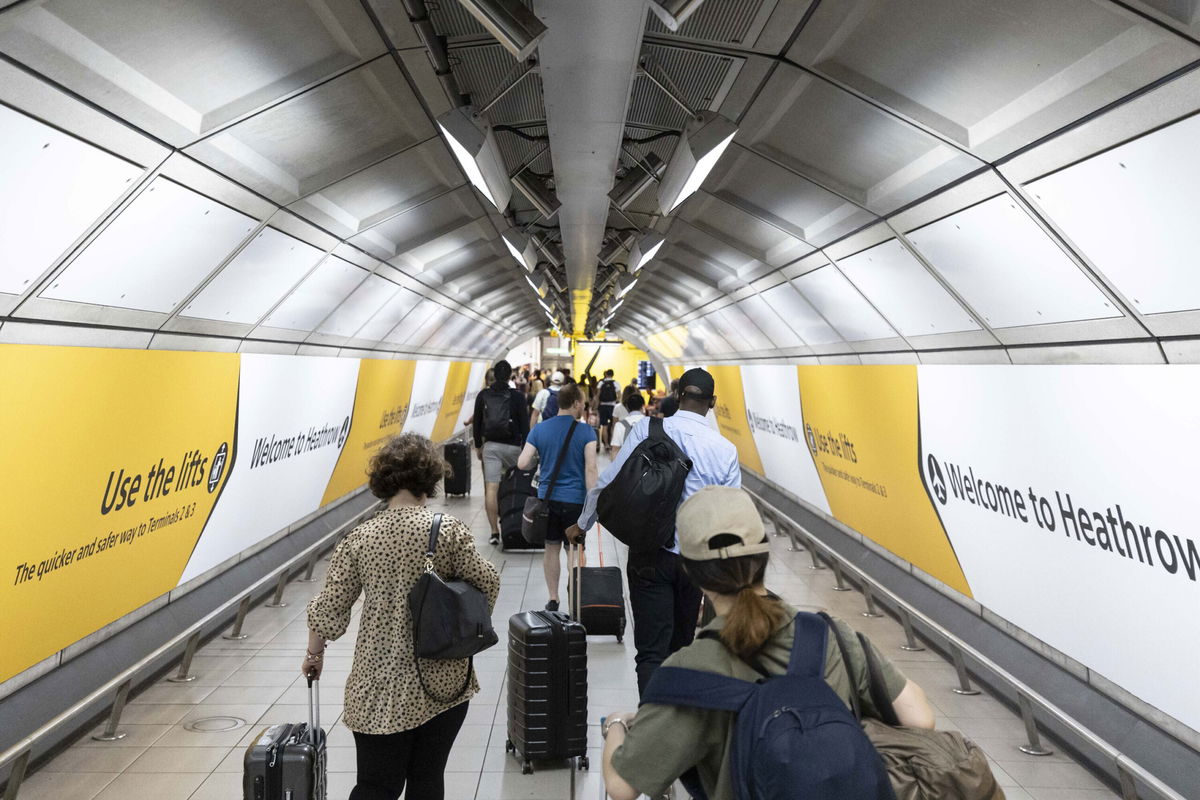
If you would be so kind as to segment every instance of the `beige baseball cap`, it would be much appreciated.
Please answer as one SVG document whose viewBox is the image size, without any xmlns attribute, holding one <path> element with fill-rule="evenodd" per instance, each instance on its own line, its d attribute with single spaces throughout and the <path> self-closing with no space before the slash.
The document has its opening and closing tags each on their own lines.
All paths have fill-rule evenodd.
<svg viewBox="0 0 1200 800">
<path fill-rule="evenodd" d="M 700 561 L 740 557 L 770 552 L 770 547 L 761 517 L 750 495 L 742 489 L 724 486 L 708 486 L 698 491 L 679 506 L 676 520 L 681 555 L 686 559 Z M 738 542 L 715 548 L 710 545 L 711 540 L 720 535 L 737 537 Z"/>
</svg>

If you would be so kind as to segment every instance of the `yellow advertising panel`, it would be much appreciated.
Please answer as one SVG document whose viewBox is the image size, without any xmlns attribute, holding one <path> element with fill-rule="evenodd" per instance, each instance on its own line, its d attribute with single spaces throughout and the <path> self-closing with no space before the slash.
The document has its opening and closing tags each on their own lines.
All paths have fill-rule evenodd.
<svg viewBox="0 0 1200 800">
<path fill-rule="evenodd" d="M 639 361 L 650 360 L 646 352 L 627 342 L 615 342 L 599 343 L 592 341 L 579 341 L 576 346 L 574 356 L 573 375 L 577 378 L 581 378 L 590 361 L 596 357 L 589 373 L 599 379 L 603 377 L 605 370 L 610 369 L 614 370 L 614 379 L 622 386 L 627 385 L 630 381 L 638 376 Z"/>
<path fill-rule="evenodd" d="M 5 432 L 0 458 L 0 642 L 0 682 L 174 588 L 232 468 L 240 357 L 230 354 L 10 345 L 0 345 L 0 416 Z"/>
<path fill-rule="evenodd" d="M 917 366 L 797 366 L 805 437 L 833 516 L 852 528 L 951 587 L 969 596 L 971 592 L 957 557 L 920 479 L 917 389 Z"/>
<path fill-rule="evenodd" d="M 680 364 L 669 364 L 668 369 L 669 377 L 671 381 L 677 380 L 682 377 L 685 370 L 684 366 Z M 669 390 L 669 382 L 666 388 Z"/>
<path fill-rule="evenodd" d="M 722 435 L 736 445 L 741 464 L 761 475 L 765 474 L 747 417 L 740 368 L 731 364 L 724 366 L 708 366 L 708 371 L 713 375 L 717 402 L 714 412 Z"/>
<path fill-rule="evenodd" d="M 416 361 L 373 359 L 365 359 L 360 362 L 357 386 L 350 430 L 321 503 L 326 504 L 353 491 L 365 483 L 370 458 L 388 438 L 400 432 L 407 417 L 416 365 Z"/>
<path fill-rule="evenodd" d="M 471 370 L 471 362 L 457 361 L 450 364 L 440 410 L 430 438 L 435 442 L 441 442 L 453 435 L 459 419 Z"/>
</svg>

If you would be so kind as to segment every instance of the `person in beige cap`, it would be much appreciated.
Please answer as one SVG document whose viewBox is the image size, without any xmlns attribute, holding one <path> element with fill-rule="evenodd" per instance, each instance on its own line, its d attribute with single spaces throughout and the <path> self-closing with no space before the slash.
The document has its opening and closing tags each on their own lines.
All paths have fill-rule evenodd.
<svg viewBox="0 0 1200 800">
<path fill-rule="evenodd" d="M 762 520 L 749 494 L 740 488 L 713 486 L 700 489 L 680 506 L 676 521 L 684 570 L 712 604 L 718 616 L 691 643 L 671 656 L 663 665 L 706 671 L 753 682 L 765 675 L 786 674 L 793 641 L 797 610 L 769 591 L 763 583 L 771 551 Z M 665 796 L 678 778 L 711 800 L 734 800 L 729 761 L 735 714 L 645 702 L 638 712 L 609 713 L 604 720 L 603 774 L 608 795 L 615 800 L 633 800 L 641 794 L 654 798 Z M 833 620 L 848 645 L 844 662 L 833 636 L 827 638 L 824 679 L 847 704 L 854 692 L 866 716 L 877 716 L 869 687 L 865 649 L 871 647 L 901 725 L 932 729 L 935 717 L 920 687 L 908 679 L 865 638 L 861 641 L 845 622 Z"/>
</svg>

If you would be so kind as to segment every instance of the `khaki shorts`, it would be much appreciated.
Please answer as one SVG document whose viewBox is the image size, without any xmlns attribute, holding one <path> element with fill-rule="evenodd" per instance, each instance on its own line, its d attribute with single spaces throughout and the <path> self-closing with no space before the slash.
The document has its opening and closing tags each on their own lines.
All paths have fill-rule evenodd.
<svg viewBox="0 0 1200 800">
<path fill-rule="evenodd" d="M 521 447 L 514 445 L 495 442 L 485 442 L 482 449 L 482 465 L 485 483 L 499 483 L 506 471 L 516 465 L 521 451 Z"/>
</svg>

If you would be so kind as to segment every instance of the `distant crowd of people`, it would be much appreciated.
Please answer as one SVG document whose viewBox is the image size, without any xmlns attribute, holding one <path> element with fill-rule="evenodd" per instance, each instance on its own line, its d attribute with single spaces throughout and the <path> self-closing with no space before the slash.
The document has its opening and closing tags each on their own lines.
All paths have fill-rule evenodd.
<svg viewBox="0 0 1200 800">
<path fill-rule="evenodd" d="M 637 712 L 610 713 L 605 717 L 603 764 L 606 791 L 616 800 L 664 796 L 682 778 L 694 796 L 720 800 L 735 798 L 731 761 L 737 714 L 728 710 L 697 711 L 686 696 L 670 698 L 652 678 L 664 665 L 760 683 L 766 677 L 785 675 L 797 660 L 812 664 L 841 702 L 870 709 L 881 699 L 872 692 L 866 663 L 881 665 L 883 689 L 902 725 L 932 729 L 934 716 L 922 692 L 864 638 L 859 638 L 842 622 L 830 622 L 851 643 L 843 655 L 823 637 L 812 645 L 803 617 L 764 584 L 771 549 L 760 515 L 742 485 L 737 450 L 707 419 L 718 398 L 713 375 L 698 367 L 684 372 L 665 397 L 646 397 L 634 381 L 621 386 L 611 370 L 575 381 L 568 370 L 514 369 L 504 360 L 494 365 L 476 402 L 471 426 L 482 462 L 493 544 L 497 541 L 496 486 L 509 468 L 540 468 L 539 496 L 550 501 L 544 562 L 551 611 L 559 607 L 560 555 L 564 542 L 582 543 L 597 521 L 597 502 L 644 440 L 664 433 L 690 461 L 671 537 L 650 552 L 629 552 L 626 574 L 633 625 L 637 685 L 646 701 Z M 350 800 L 440 800 L 444 794 L 443 775 L 453 742 L 479 689 L 468 659 L 430 662 L 415 659 L 408 596 L 425 571 L 469 582 L 494 604 L 500 584 L 496 568 L 478 552 L 469 528 L 446 514 L 435 554 L 427 555 L 432 514 L 426 506 L 448 468 L 439 449 L 425 437 L 404 433 L 386 444 L 371 461 L 369 487 L 387 509 L 350 533 L 334 551 L 324 589 L 308 606 L 309 644 L 301 669 L 305 675 L 321 674 L 326 642 L 345 633 L 357 598 L 365 596 L 352 671 L 346 684 L 344 724 L 355 733 L 359 778 Z M 716 616 L 696 639 L 702 601 L 706 600 Z M 604 471 L 599 470 L 599 448 L 613 455 Z M 557 475 L 549 498 L 546 475 Z"/>
</svg>

